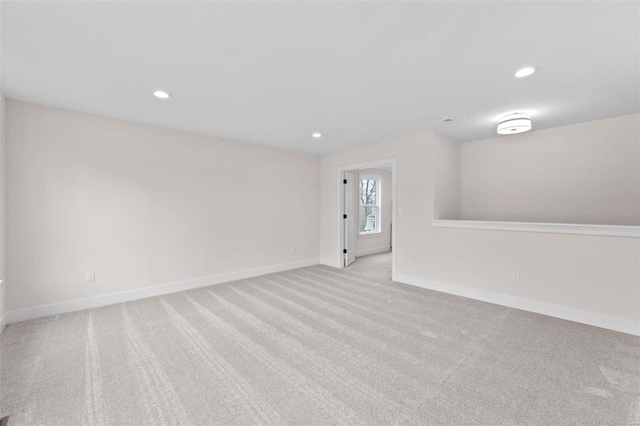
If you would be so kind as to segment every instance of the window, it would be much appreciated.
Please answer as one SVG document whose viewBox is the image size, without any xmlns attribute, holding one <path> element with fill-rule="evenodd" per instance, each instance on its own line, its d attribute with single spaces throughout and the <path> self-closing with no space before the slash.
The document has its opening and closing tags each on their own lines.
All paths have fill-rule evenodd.
<svg viewBox="0 0 640 426">
<path fill-rule="evenodd" d="M 372 234 L 381 232 L 380 203 L 380 188 L 381 178 L 377 176 L 360 175 L 359 220 L 359 234 Z"/>
</svg>

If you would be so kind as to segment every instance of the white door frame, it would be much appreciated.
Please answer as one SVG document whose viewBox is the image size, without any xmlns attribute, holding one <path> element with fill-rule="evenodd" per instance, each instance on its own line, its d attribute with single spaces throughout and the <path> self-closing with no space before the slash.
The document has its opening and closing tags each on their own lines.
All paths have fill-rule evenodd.
<svg viewBox="0 0 640 426">
<path fill-rule="evenodd" d="M 388 159 L 380 160 L 337 167 L 337 195 L 338 205 L 337 218 L 339 218 L 337 230 L 338 238 L 337 257 L 339 260 L 338 267 L 343 269 L 344 265 L 345 232 L 344 230 L 345 224 L 343 219 L 344 211 L 344 197 L 345 197 L 343 180 L 345 171 L 351 171 L 363 169 L 377 168 L 383 166 L 391 166 L 392 170 L 392 183 L 391 187 L 392 197 L 392 222 L 393 226 L 392 239 L 392 278 L 394 281 L 397 273 L 397 232 L 396 207 L 397 202 L 396 197 L 396 158 L 390 158 Z"/>
<path fill-rule="evenodd" d="M 345 188 L 344 211 L 346 215 L 346 219 L 344 219 L 344 225 L 345 245 L 346 253 L 344 253 L 343 265 L 348 266 L 354 262 L 356 254 L 357 226 L 356 222 L 357 222 L 358 215 L 355 210 L 356 190 L 356 184 L 355 177 L 357 174 L 350 171 L 343 172 L 343 177 L 347 182 L 342 186 Z"/>
</svg>

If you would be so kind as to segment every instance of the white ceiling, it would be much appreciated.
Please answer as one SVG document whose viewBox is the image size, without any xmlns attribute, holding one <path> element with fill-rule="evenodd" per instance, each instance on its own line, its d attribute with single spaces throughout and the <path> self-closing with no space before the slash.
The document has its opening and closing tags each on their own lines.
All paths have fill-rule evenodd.
<svg viewBox="0 0 640 426">
<path fill-rule="evenodd" d="M 636 2 L 164 2 L 49 2 L 2 1 L 2 89 L 7 97 L 91 113 L 313 153 L 325 153 L 435 130 L 462 142 L 496 136 L 494 117 L 503 112 L 534 109 L 534 130 L 639 112 L 640 3 Z M 515 70 L 529 63 L 540 67 L 539 72 L 525 79 L 514 79 Z M 165 89 L 174 96 L 166 102 L 151 96 L 155 89 Z M 320 140 L 310 137 L 316 130 L 324 135 Z M 451 124 L 441 122 L 447 116 L 455 118 Z"/>
</svg>

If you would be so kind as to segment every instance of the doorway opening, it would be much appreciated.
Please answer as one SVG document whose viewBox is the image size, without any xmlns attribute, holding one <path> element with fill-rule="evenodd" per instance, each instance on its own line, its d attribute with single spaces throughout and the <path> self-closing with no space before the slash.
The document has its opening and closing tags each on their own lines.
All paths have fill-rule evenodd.
<svg viewBox="0 0 640 426">
<path fill-rule="evenodd" d="M 378 264 L 386 259 L 390 260 L 392 276 L 396 274 L 396 202 L 395 198 L 396 186 L 396 162 L 394 158 L 372 162 L 355 164 L 338 168 L 339 200 L 338 204 L 340 221 L 339 226 L 339 249 L 340 267 L 348 267 L 360 263 L 365 266 L 364 258 L 359 263 L 357 258 L 376 255 L 375 260 Z M 373 262 L 373 258 L 368 258 L 367 263 Z"/>
</svg>

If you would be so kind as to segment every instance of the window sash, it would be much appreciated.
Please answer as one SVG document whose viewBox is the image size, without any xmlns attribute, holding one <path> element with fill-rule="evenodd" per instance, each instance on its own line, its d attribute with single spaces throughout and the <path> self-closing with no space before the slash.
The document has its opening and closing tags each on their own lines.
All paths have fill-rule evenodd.
<svg viewBox="0 0 640 426">
<path fill-rule="evenodd" d="M 366 234 L 381 233 L 380 214 L 380 208 L 377 206 L 360 206 L 359 219 L 360 220 L 359 233 L 360 235 Z M 375 222 L 375 226 L 367 230 L 363 229 L 370 220 Z M 373 211 L 373 213 L 366 217 L 364 217 L 363 209 L 366 211 L 367 208 Z"/>
<path fill-rule="evenodd" d="M 381 178 L 378 176 L 371 176 L 361 175 L 360 180 L 359 195 L 358 199 L 359 209 L 358 215 L 359 219 L 359 234 L 361 235 L 381 233 L 381 210 L 380 206 L 381 202 Z M 367 204 L 363 203 L 363 199 L 362 192 L 364 188 L 363 181 L 375 181 L 375 204 Z M 375 228 L 368 230 L 363 230 L 363 228 L 369 220 L 375 221 Z M 375 213 L 373 215 L 369 215 L 373 219 L 367 219 L 364 215 L 367 208 Z"/>
<path fill-rule="evenodd" d="M 380 207 L 380 187 L 381 179 L 378 177 L 367 177 L 361 176 L 360 179 L 359 196 L 358 198 L 360 207 L 371 206 Z M 375 188 L 375 204 L 363 204 L 362 198 L 363 184 L 364 180 L 372 181 L 376 181 Z"/>
</svg>

